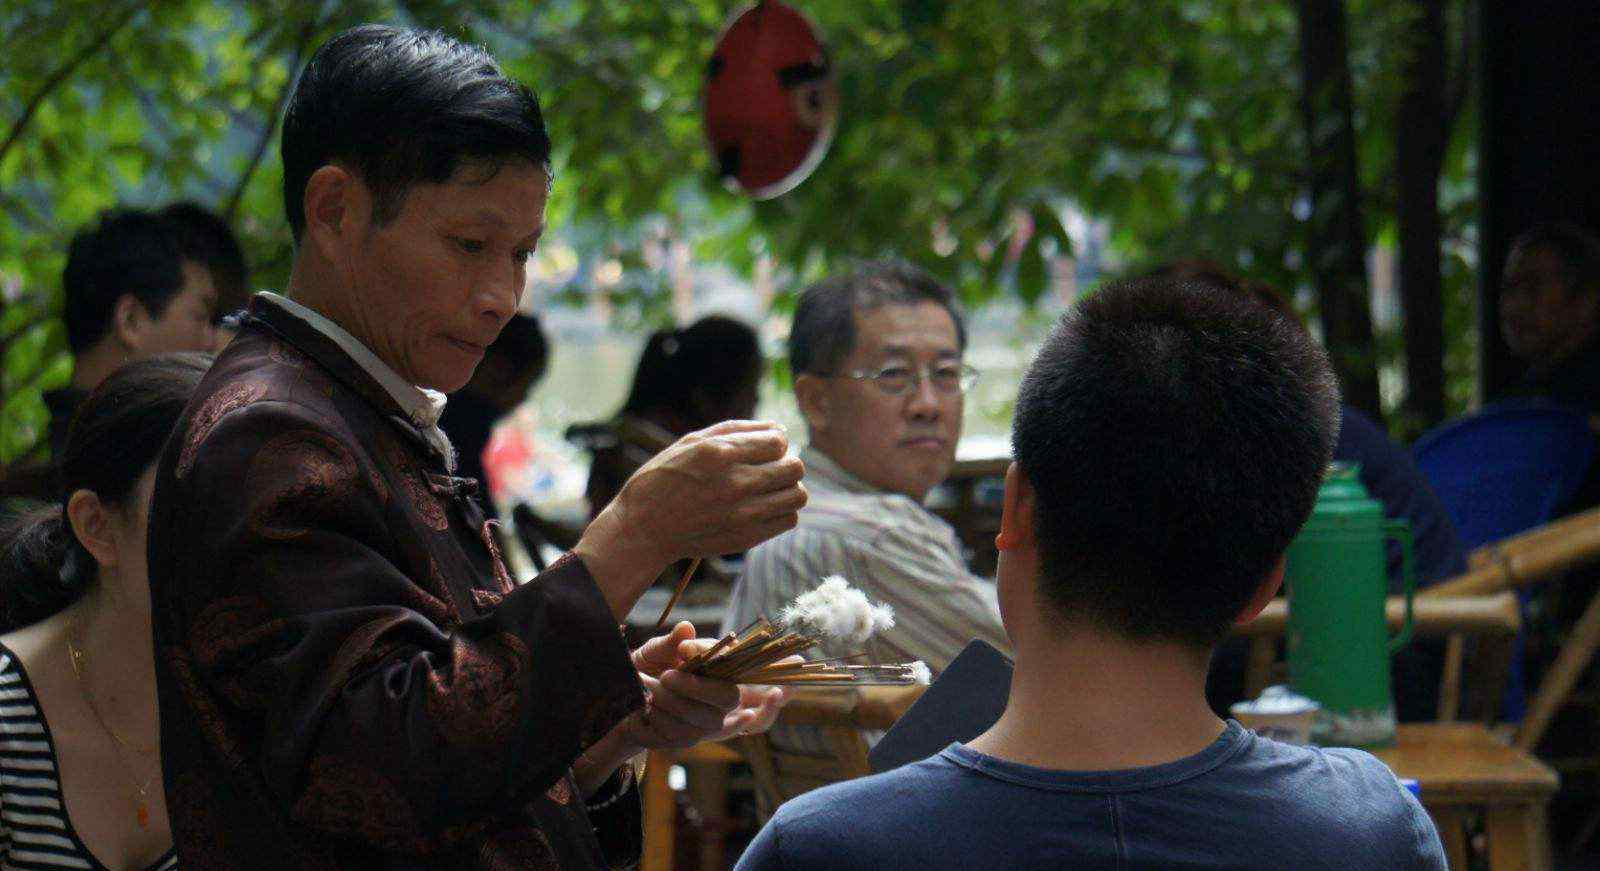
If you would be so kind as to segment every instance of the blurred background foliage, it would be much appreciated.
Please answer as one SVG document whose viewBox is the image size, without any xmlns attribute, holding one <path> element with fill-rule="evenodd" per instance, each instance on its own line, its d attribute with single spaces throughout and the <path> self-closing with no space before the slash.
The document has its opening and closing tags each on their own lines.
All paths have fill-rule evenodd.
<svg viewBox="0 0 1600 871">
<path fill-rule="evenodd" d="M 1413 0 L 1284 3 L 1246 0 L 794 0 L 826 36 L 842 95 L 842 117 L 831 152 L 808 182 L 776 201 L 754 203 L 721 187 L 700 133 L 700 88 L 711 45 L 739 4 L 701 0 L 649 3 L 477 0 L 230 2 L 222 0 L 12 0 L 0 7 L 0 399 L 0 463 L 38 456 L 46 418 L 39 395 L 71 376 L 58 314 L 63 253 L 70 234 L 112 204 L 156 205 L 185 196 L 225 214 L 243 240 L 257 288 L 282 288 L 292 254 L 281 202 L 276 127 L 293 76 L 315 45 L 346 26 L 370 20 L 433 27 L 485 44 L 541 96 L 557 150 L 550 220 L 581 251 L 603 251 L 625 265 L 637 327 L 671 318 L 664 283 L 650 276 L 640 252 L 665 226 L 700 258 L 749 277 L 765 262 L 773 269 L 779 299 L 844 258 L 894 253 L 955 282 L 974 306 L 1002 297 L 1038 303 L 1081 241 L 1066 229 L 1065 214 L 1084 213 L 1110 229 L 1107 259 L 1131 271 L 1171 257 L 1205 256 L 1290 294 L 1307 316 L 1319 309 L 1319 289 L 1307 263 L 1308 123 L 1348 123 L 1356 137 L 1364 250 L 1382 266 L 1398 235 L 1396 147 L 1423 5 Z M 1475 119 L 1469 98 L 1472 12 L 1465 1 L 1443 4 L 1451 105 L 1439 178 L 1442 300 L 1405 318 L 1438 320 L 1447 339 L 1438 360 L 1408 361 L 1398 319 L 1378 317 L 1373 347 L 1392 427 L 1413 434 L 1442 413 L 1407 414 L 1406 367 L 1440 365 L 1448 376 L 1437 408 L 1458 411 L 1472 401 L 1474 346 Z M 1332 7 L 1348 21 L 1349 118 L 1308 119 L 1302 105 L 1301 24 L 1308 6 Z"/>
</svg>

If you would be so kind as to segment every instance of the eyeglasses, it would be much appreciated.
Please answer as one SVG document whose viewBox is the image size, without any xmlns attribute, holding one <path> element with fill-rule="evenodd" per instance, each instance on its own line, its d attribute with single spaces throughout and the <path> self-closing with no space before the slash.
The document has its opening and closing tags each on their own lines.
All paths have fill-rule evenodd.
<svg viewBox="0 0 1600 871">
<path fill-rule="evenodd" d="M 924 378 L 931 384 L 936 392 L 948 395 L 963 394 L 974 385 L 980 374 L 978 370 L 969 365 L 952 362 L 942 362 L 918 368 L 898 363 L 893 363 L 876 370 L 856 370 L 840 376 L 872 383 L 881 392 L 893 396 L 903 396 L 917 389 Z"/>
</svg>

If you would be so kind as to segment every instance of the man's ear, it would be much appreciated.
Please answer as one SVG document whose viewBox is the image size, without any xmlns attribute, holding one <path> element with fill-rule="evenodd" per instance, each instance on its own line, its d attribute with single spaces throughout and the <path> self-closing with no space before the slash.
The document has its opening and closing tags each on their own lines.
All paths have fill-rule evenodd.
<svg viewBox="0 0 1600 871">
<path fill-rule="evenodd" d="M 306 182 L 303 200 L 305 226 L 304 239 L 319 249 L 322 256 L 332 262 L 341 262 L 348 239 L 352 236 L 355 222 L 370 211 L 362 212 L 363 205 L 370 210 L 366 189 L 351 171 L 340 165 L 328 164 L 317 169 Z"/>
<path fill-rule="evenodd" d="M 1000 531 L 995 541 L 998 550 L 1011 550 L 1033 545 L 1036 541 L 1036 494 L 1016 462 L 1011 462 L 1006 474 Z"/>
<path fill-rule="evenodd" d="M 118 297 L 113 306 L 109 330 L 111 337 L 130 354 L 138 354 L 144 344 L 153 320 L 150 312 L 140 300 L 132 293 L 125 293 Z"/>
<path fill-rule="evenodd" d="M 66 507 L 66 517 L 76 538 L 101 567 L 115 566 L 117 561 L 117 548 L 111 521 L 111 510 L 90 490 L 80 489 L 71 494 Z"/>
<path fill-rule="evenodd" d="M 1240 611 L 1235 619 L 1235 625 L 1242 625 L 1254 620 L 1279 592 L 1284 582 L 1286 563 L 1286 555 L 1280 557 L 1270 572 L 1266 575 L 1248 603 Z"/>
<path fill-rule="evenodd" d="M 806 372 L 795 377 L 794 390 L 799 408 L 811 431 L 818 432 L 826 431 L 828 421 L 831 414 L 832 399 L 826 380 Z"/>
</svg>

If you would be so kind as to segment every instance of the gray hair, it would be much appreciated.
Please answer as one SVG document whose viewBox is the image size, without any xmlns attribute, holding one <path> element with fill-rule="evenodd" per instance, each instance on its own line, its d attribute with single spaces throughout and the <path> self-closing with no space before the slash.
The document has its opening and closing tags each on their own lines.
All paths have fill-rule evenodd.
<svg viewBox="0 0 1600 871">
<path fill-rule="evenodd" d="M 802 292 L 794 317 L 789 340 L 789 355 L 792 374 L 833 375 L 853 351 L 855 339 L 855 315 L 887 305 L 932 302 L 944 307 L 954 322 L 959 348 L 964 351 L 967 338 L 963 314 L 953 291 L 926 271 L 903 261 L 875 260 L 863 262 L 846 271 L 811 285 Z"/>
</svg>

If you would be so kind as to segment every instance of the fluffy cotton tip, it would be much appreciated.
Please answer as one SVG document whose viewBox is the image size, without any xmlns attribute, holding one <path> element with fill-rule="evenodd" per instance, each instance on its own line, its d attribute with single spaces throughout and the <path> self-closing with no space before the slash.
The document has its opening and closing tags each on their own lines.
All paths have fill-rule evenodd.
<svg viewBox="0 0 1600 871">
<path fill-rule="evenodd" d="M 931 671 L 924 661 L 918 660 L 908 664 L 912 678 L 914 683 L 922 685 L 929 685 L 932 680 Z"/>
<path fill-rule="evenodd" d="M 799 596 L 782 612 L 780 620 L 792 628 L 816 634 L 852 646 L 860 645 L 877 632 L 891 628 L 894 624 L 893 611 L 889 605 L 874 604 L 859 590 L 853 588 L 840 576 L 828 576 L 817 588 Z"/>
</svg>

